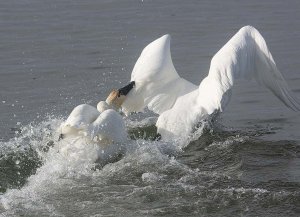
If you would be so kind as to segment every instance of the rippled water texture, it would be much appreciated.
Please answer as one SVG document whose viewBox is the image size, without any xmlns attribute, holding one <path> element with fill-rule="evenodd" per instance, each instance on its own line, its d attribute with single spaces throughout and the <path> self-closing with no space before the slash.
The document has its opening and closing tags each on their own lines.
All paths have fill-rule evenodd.
<svg viewBox="0 0 300 217">
<path fill-rule="evenodd" d="M 288 110 L 268 91 L 253 81 L 241 82 L 235 87 L 232 100 L 228 109 L 212 123 L 203 123 L 190 140 L 180 143 L 156 141 L 155 115 L 149 112 L 125 119 L 130 138 L 127 143 L 128 151 L 116 161 L 106 165 L 91 162 L 89 155 L 82 155 L 80 161 L 60 154 L 57 128 L 77 104 L 86 103 L 93 105 L 105 98 L 112 88 L 120 87 L 129 80 L 131 71 L 143 47 L 163 34 L 169 33 L 172 37 L 171 48 L 174 64 L 181 76 L 197 84 L 208 72 L 210 59 L 240 27 L 250 24 L 257 28 L 265 38 L 277 64 L 298 99 L 300 99 L 299 49 L 300 33 L 300 1 L 212 1 L 119 1 L 110 0 L 94 1 L 24 1 L 0 1 L 0 25 L 1 31 L 0 60 L 0 215 L 7 216 L 273 216 L 300 216 L 300 115 Z"/>
</svg>

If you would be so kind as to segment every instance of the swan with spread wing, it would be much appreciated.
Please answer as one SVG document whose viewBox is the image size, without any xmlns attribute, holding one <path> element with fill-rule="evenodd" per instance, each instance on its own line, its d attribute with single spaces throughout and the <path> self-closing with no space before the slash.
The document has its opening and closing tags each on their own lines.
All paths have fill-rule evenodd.
<svg viewBox="0 0 300 217">
<path fill-rule="evenodd" d="M 276 65 L 263 37 L 254 27 L 249 26 L 245 26 L 238 31 L 212 58 L 208 75 L 201 82 L 199 86 L 197 86 L 179 76 L 176 71 L 172 62 L 170 50 L 170 35 L 165 35 L 146 46 L 142 52 L 133 69 L 131 76 L 130 90 L 122 104 L 122 109 L 127 114 L 134 111 L 141 111 L 146 107 L 159 115 L 156 125 L 159 133 L 165 139 L 184 138 L 192 133 L 196 125 L 202 120 L 207 118 L 212 114 L 216 112 L 222 112 L 230 100 L 231 96 L 231 89 L 238 79 L 248 78 L 253 78 L 259 83 L 266 87 L 281 101 L 288 107 L 295 111 L 300 111 L 300 106 L 294 97 L 285 80 Z"/>
</svg>

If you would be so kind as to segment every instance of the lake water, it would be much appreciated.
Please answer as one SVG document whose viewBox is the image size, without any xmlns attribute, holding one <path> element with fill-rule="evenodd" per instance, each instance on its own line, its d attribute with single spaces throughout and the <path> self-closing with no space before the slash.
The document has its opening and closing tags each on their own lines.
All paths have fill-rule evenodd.
<svg viewBox="0 0 300 217">
<path fill-rule="evenodd" d="M 211 58 L 243 25 L 251 25 L 257 28 L 266 40 L 277 65 L 298 99 L 300 99 L 300 48 L 300 4 L 299 0 L 279 1 L 241 1 L 177 0 L 155 1 L 114 0 L 58 1 L 13 0 L 0 2 L 0 64 L 0 215 L 7 216 L 294 216 L 300 216 L 300 115 L 288 109 L 270 92 L 253 81 L 239 82 L 234 89 L 232 100 L 227 110 L 219 117 L 217 127 L 205 130 L 198 140 L 189 143 L 182 151 L 167 154 L 162 147 L 176 145 L 139 138 L 129 141 L 134 148 L 119 161 L 96 169 L 88 162 L 76 168 L 58 158 L 57 154 L 47 148 L 56 138 L 56 128 L 77 104 L 87 103 L 93 105 L 105 98 L 111 89 L 120 87 L 129 81 L 132 69 L 143 48 L 149 43 L 167 32 L 172 36 L 171 47 L 173 61 L 179 75 L 198 85 L 207 74 Z M 148 113 L 126 121 L 128 128 L 131 132 L 136 132 L 139 125 L 148 132 L 151 121 L 138 121 L 154 114 Z"/>
</svg>

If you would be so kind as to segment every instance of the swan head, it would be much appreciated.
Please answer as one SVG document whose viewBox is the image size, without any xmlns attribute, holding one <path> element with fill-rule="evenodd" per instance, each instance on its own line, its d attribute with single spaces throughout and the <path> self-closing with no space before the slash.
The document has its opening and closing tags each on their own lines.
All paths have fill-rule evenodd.
<svg viewBox="0 0 300 217">
<path fill-rule="evenodd" d="M 100 101 L 97 105 L 97 110 L 101 113 L 105 111 L 106 110 L 112 108 L 104 101 Z"/>
<path fill-rule="evenodd" d="M 121 108 L 121 107 L 123 103 L 126 98 L 126 96 L 135 85 L 135 84 L 134 80 L 127 85 L 117 90 L 112 90 L 112 91 L 107 98 L 106 101 L 107 104 L 114 107 L 118 109 Z"/>
</svg>

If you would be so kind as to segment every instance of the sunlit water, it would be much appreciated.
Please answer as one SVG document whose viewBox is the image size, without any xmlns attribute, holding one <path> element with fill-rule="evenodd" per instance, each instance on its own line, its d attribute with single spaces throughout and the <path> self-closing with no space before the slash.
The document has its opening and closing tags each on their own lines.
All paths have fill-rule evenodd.
<svg viewBox="0 0 300 217">
<path fill-rule="evenodd" d="M 168 32 L 172 37 L 171 47 L 174 63 L 180 75 L 196 84 L 207 74 L 210 59 L 241 26 L 250 24 L 256 27 L 265 38 L 279 68 L 299 99 L 299 76 L 300 4 L 297 0 L 288 2 L 276 1 L 269 2 L 257 1 L 242 2 L 232 1 L 132 1 L 51 1 L 47 2 L 27 0 L 23 1 L 4 1 L 0 2 L 1 18 L 0 120 L 0 215 L 7 216 L 199 216 L 299 216 L 300 210 L 300 121 L 299 114 L 289 111 L 270 93 L 253 82 L 242 82 L 235 88 L 232 101 L 226 112 L 211 123 L 204 123 L 188 141 L 178 143 L 155 141 L 155 115 L 149 112 L 125 119 L 129 136 L 126 153 L 114 162 L 104 165 L 91 161 L 95 150 L 83 142 L 89 151 L 76 160 L 59 152 L 62 141 L 58 141 L 57 128 L 74 106 L 84 102 L 93 105 L 105 98 L 112 88 L 120 87 L 129 80 L 132 68 L 144 45 Z"/>
</svg>

